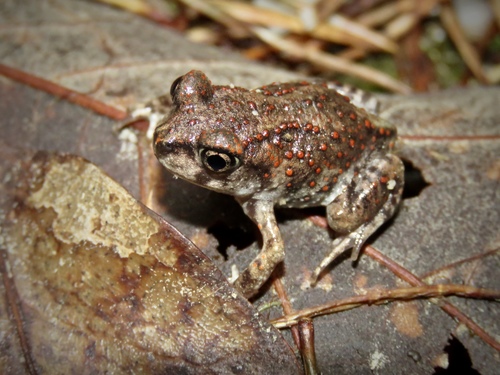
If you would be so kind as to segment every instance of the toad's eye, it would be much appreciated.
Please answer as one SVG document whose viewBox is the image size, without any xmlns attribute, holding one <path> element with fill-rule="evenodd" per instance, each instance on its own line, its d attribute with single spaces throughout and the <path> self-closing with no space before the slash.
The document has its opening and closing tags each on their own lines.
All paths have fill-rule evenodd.
<svg viewBox="0 0 500 375">
<path fill-rule="evenodd" d="M 222 151 L 207 149 L 202 149 L 200 152 L 201 162 L 202 160 L 203 165 L 211 171 L 219 173 L 232 171 L 240 166 L 241 162 L 239 158 L 230 153 Z"/>
<path fill-rule="evenodd" d="M 179 77 L 173 81 L 173 82 L 170 89 L 170 94 L 173 98 L 174 96 L 175 92 L 179 84 L 183 77 L 184 76 L 181 76 Z"/>
</svg>

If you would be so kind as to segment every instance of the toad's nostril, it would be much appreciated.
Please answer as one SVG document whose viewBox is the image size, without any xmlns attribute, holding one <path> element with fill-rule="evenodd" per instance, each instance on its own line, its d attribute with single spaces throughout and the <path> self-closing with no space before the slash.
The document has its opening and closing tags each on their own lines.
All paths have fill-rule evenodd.
<svg viewBox="0 0 500 375">
<path fill-rule="evenodd" d="M 161 135 L 155 134 L 153 144 L 154 151 L 156 156 L 159 157 L 163 155 L 169 154 L 175 151 L 176 148 L 175 143 L 172 142 L 167 139 L 163 138 Z"/>
</svg>

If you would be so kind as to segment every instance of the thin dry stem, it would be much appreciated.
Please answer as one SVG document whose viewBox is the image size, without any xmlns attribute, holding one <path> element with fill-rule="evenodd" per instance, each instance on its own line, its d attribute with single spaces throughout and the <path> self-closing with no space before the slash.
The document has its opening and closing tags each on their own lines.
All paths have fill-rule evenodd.
<svg viewBox="0 0 500 375">
<path fill-rule="evenodd" d="M 375 83 L 392 91 L 407 94 L 411 92 L 411 88 L 387 75 L 376 70 L 363 65 L 353 63 L 344 59 L 339 58 L 333 55 L 325 53 L 309 46 L 295 42 L 289 39 L 282 38 L 266 29 L 253 27 L 252 30 L 258 37 L 275 48 L 283 52 L 308 61 L 331 70 L 348 74 L 354 75 Z"/>
<path fill-rule="evenodd" d="M 446 301 L 440 300 L 430 299 L 431 302 L 438 304 L 441 309 L 450 315 L 450 316 L 463 324 L 479 337 L 486 343 L 500 352 L 500 343 L 464 314 L 452 304 Z M 369 256 L 383 265 L 393 272 L 396 276 L 414 286 L 425 286 L 426 284 L 419 278 L 408 270 L 398 264 L 391 259 L 385 256 L 374 248 L 370 246 L 365 246 L 365 254 Z"/>
<path fill-rule="evenodd" d="M 286 314 L 284 315 L 293 314 L 294 311 L 291 304 L 280 278 L 275 278 L 273 281 L 273 285 L 276 292 L 280 300 L 282 306 L 283 312 Z M 296 346 L 300 351 L 301 346 L 299 329 L 297 325 L 293 325 L 291 328 L 292 336 Z"/>
<path fill-rule="evenodd" d="M 213 6 L 219 11 L 224 13 L 235 20 L 253 26 L 264 26 L 271 30 L 276 30 L 276 28 L 292 33 L 304 35 L 308 35 L 314 38 L 346 45 L 351 45 L 359 47 L 363 47 L 367 46 L 373 49 L 379 49 L 387 52 L 394 53 L 397 49 L 397 45 L 391 40 L 380 33 L 370 29 L 356 22 L 337 14 L 329 18 L 328 23 L 323 23 L 319 24 L 311 30 L 306 26 L 300 17 L 279 12 L 274 10 L 258 7 L 251 4 L 226 0 L 213 0 L 206 3 Z"/>
<path fill-rule="evenodd" d="M 299 321 L 300 341 L 301 345 L 300 347 L 304 366 L 305 374 L 308 375 L 315 375 L 319 374 L 316 358 L 314 338 L 314 322 L 310 319 L 302 319 Z"/>
<path fill-rule="evenodd" d="M 496 23 L 498 28 L 500 28 L 500 0 L 490 0 L 495 18 Z"/>
<path fill-rule="evenodd" d="M 4 75 L 6 77 L 61 98 L 89 109 L 101 115 L 103 115 L 116 120 L 124 120 L 127 116 L 126 112 L 94 99 L 84 94 L 80 93 L 59 85 L 53 82 L 15 68 L 10 67 L 6 65 L 0 64 L 0 75 Z"/>
<path fill-rule="evenodd" d="M 440 15 L 444 27 L 455 44 L 461 56 L 471 71 L 478 80 L 484 83 L 489 83 L 481 63 L 480 57 L 474 47 L 470 44 L 461 28 L 454 12 L 450 5 L 443 5 Z"/>
<path fill-rule="evenodd" d="M 470 263 L 491 256 L 498 254 L 500 251 L 498 248 L 483 253 L 474 255 L 468 258 L 460 260 L 439 268 L 431 271 L 421 276 L 421 279 L 426 281 L 437 276 L 445 271 L 456 268 L 461 265 L 466 263 Z"/>
<path fill-rule="evenodd" d="M 419 298 L 435 298 L 449 296 L 457 296 L 471 298 L 496 300 L 500 300 L 500 291 L 473 287 L 472 286 L 448 284 L 443 284 L 439 285 L 432 285 L 402 288 L 397 288 L 389 290 L 372 290 L 365 295 L 352 297 L 336 301 L 332 301 L 325 304 L 297 311 L 295 313 L 270 321 L 275 327 L 280 328 L 289 327 L 290 325 L 297 324 L 300 319 L 307 318 L 311 318 L 322 315 L 348 310 L 365 305 L 380 304 L 396 301 L 413 300 Z"/>
</svg>

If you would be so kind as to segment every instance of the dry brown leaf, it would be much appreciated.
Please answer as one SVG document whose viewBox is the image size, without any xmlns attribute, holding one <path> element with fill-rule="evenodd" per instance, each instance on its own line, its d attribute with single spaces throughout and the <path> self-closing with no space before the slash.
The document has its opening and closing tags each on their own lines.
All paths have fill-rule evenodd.
<svg viewBox="0 0 500 375">
<path fill-rule="evenodd" d="M 11 326 L 3 328 L 2 333 L 13 332 L 12 346 L 1 352 L 2 374 L 23 367 L 23 362 L 37 374 L 100 373 L 160 373 L 219 374 L 236 372 L 262 374 L 284 370 L 288 373 L 299 372 L 292 353 L 278 332 L 260 318 L 248 302 L 233 289 L 212 262 L 173 228 L 138 203 L 121 187 L 93 165 L 79 157 L 38 152 L 32 157 L 20 158 L 14 165 L 4 162 L 19 155 L 3 155 L 2 180 L 9 180 L 2 190 L 3 202 L 2 208 L 6 215 L 1 234 L 4 289 L 8 291 L 8 298 L 2 310 L 2 321 L 10 321 Z M 23 357 L 16 355 L 22 350 Z"/>
</svg>

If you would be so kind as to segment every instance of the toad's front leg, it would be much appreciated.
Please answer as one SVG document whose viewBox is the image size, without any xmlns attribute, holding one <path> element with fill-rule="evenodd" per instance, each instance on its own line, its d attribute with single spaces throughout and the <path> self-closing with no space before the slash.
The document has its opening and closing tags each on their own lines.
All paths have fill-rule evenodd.
<svg viewBox="0 0 500 375">
<path fill-rule="evenodd" d="M 266 282 L 277 265 L 284 260 L 284 246 L 274 213 L 274 202 L 249 199 L 251 200 L 240 200 L 240 203 L 245 212 L 257 225 L 262 235 L 263 243 L 261 251 L 248 267 L 243 271 L 233 285 L 248 299 L 256 294 L 260 287 Z"/>
</svg>

